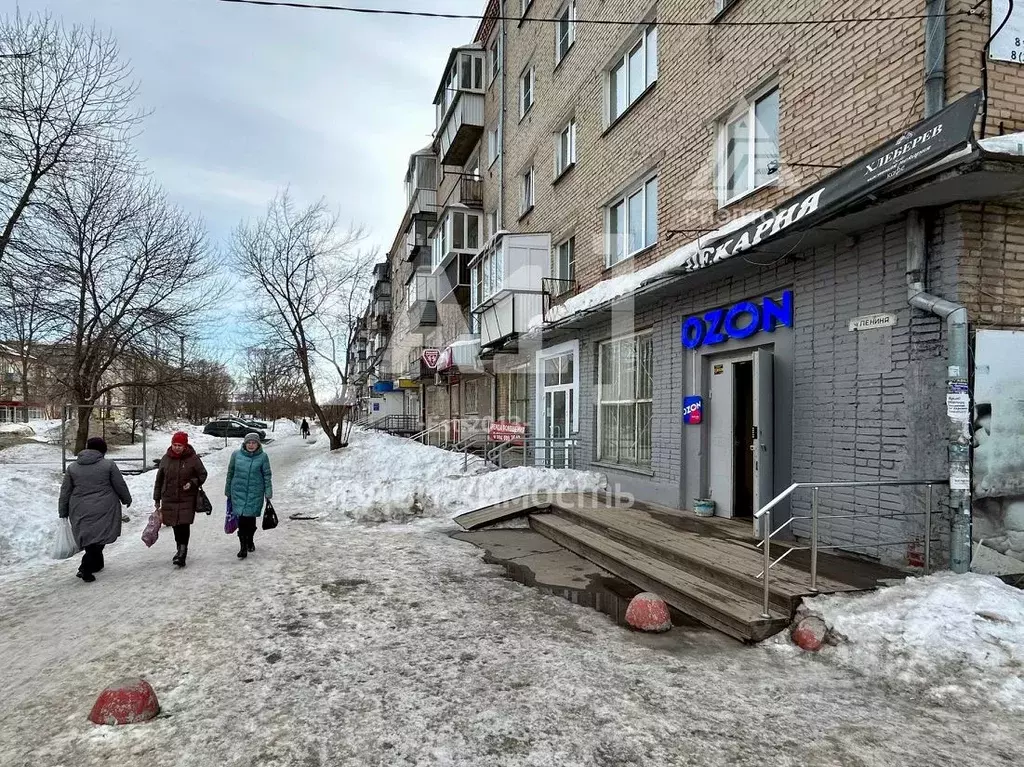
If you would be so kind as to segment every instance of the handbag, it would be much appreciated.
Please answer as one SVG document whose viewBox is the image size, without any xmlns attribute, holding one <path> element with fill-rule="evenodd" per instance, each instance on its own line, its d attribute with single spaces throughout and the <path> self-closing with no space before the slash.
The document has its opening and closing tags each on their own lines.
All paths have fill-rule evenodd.
<svg viewBox="0 0 1024 767">
<path fill-rule="evenodd" d="M 235 533 L 238 528 L 238 518 L 233 509 L 231 498 L 228 496 L 226 503 L 226 513 L 224 527 L 224 532 L 230 535 Z"/>
<path fill-rule="evenodd" d="M 276 528 L 278 525 L 278 517 L 271 501 L 268 499 L 266 503 L 266 507 L 264 512 L 262 526 L 263 530 L 270 530 Z"/>
<path fill-rule="evenodd" d="M 200 487 L 198 490 L 196 513 L 204 513 L 208 515 L 212 514 L 213 508 L 212 503 L 209 499 L 204 490 Z"/>
<path fill-rule="evenodd" d="M 74 537 L 72 527 L 68 518 L 61 518 L 58 522 L 51 547 L 51 556 L 56 559 L 66 559 L 72 557 L 80 550 Z"/>
</svg>

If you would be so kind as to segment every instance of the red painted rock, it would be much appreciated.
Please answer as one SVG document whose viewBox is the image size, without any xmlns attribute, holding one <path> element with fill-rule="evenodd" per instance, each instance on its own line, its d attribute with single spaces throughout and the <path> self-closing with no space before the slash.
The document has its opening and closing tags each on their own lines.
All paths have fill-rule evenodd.
<svg viewBox="0 0 1024 767">
<path fill-rule="evenodd" d="M 825 621 L 816 616 L 809 616 L 800 620 L 792 631 L 791 636 L 792 641 L 805 651 L 814 652 L 819 651 L 827 639 L 828 629 Z"/>
<path fill-rule="evenodd" d="M 656 595 L 648 592 L 638 594 L 632 599 L 627 608 L 626 615 L 626 622 L 634 629 L 650 632 L 661 632 L 668 631 L 672 626 L 668 605 Z"/>
<path fill-rule="evenodd" d="M 144 679 L 129 679 L 105 689 L 98 698 L 89 716 L 93 723 L 107 725 L 119 725 L 141 723 L 152 719 L 158 715 L 160 708 L 155 691 Z"/>
</svg>

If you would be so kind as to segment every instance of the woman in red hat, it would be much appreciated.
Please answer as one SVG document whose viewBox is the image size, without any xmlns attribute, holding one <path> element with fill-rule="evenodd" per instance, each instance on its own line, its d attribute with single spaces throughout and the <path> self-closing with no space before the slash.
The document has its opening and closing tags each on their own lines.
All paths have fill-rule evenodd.
<svg viewBox="0 0 1024 767">
<path fill-rule="evenodd" d="M 185 567 L 191 526 L 194 522 L 200 489 L 207 478 L 207 470 L 192 446 L 188 444 L 188 435 L 181 431 L 173 435 L 169 450 L 161 459 L 155 482 L 154 495 L 157 510 L 161 513 L 163 524 L 172 527 L 177 548 L 172 563 L 180 567 Z"/>
</svg>

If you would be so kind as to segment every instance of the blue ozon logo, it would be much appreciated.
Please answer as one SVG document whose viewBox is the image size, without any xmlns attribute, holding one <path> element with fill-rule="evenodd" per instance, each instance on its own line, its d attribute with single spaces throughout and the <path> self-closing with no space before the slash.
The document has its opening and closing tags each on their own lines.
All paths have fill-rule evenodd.
<svg viewBox="0 0 1024 767">
<path fill-rule="evenodd" d="M 686 319 L 682 327 L 681 338 L 683 346 L 689 349 L 695 349 L 705 345 L 722 344 L 731 339 L 743 340 L 761 332 L 773 332 L 779 325 L 792 328 L 794 317 L 792 291 L 784 291 L 779 301 L 766 296 L 758 302 L 744 301 L 730 307 L 712 310 L 701 316 L 693 316 Z"/>
</svg>

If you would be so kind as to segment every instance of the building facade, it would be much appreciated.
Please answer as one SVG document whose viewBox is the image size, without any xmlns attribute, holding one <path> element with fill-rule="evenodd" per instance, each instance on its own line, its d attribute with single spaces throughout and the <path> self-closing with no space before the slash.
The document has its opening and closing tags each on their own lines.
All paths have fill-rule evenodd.
<svg viewBox="0 0 1024 767">
<path fill-rule="evenodd" d="M 511 0 L 488 3 L 475 40 L 451 52 L 436 93 L 435 141 L 409 159 L 414 188 L 390 257 L 396 285 L 394 347 L 407 362 L 401 383 L 424 423 L 453 441 L 494 424 L 525 423 L 524 461 L 600 469 L 613 485 L 646 500 L 684 509 L 708 501 L 722 517 L 750 517 L 794 482 L 838 484 L 819 493 L 820 542 L 891 563 L 921 562 L 926 494 L 934 493 L 933 547 L 960 569 L 981 557 L 994 568 L 1013 569 L 1024 557 L 1024 481 L 998 458 L 1020 405 L 1003 382 L 980 400 L 974 386 L 997 362 L 977 368 L 982 350 L 1019 348 L 1024 313 L 1022 188 L 1024 69 L 998 40 L 982 55 L 994 27 L 992 8 L 963 0 L 877 4 L 796 0 Z M 800 490 L 774 508 L 772 522 L 810 536 L 812 493 Z"/>
</svg>

